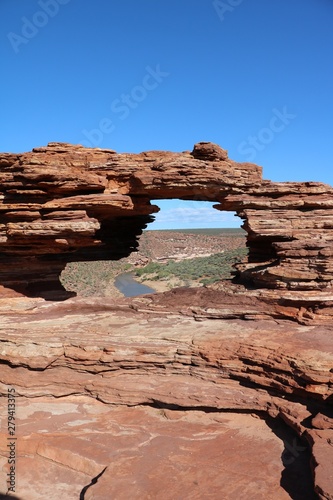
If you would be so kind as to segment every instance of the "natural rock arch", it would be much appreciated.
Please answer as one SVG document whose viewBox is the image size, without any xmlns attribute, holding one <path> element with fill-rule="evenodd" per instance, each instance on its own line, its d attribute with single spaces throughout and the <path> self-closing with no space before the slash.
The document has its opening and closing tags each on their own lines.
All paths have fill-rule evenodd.
<svg viewBox="0 0 333 500">
<path fill-rule="evenodd" d="M 0 154 L 1 206 L 0 211 L 0 284 L 29 295 L 40 294 L 54 298 L 56 291 L 63 293 L 58 277 L 68 261 L 118 259 L 128 255 L 137 248 L 139 236 L 158 209 L 149 200 L 175 198 L 216 202 L 215 209 L 235 211 L 244 221 L 249 251 L 248 262 L 238 265 L 239 279 L 256 287 L 295 290 L 330 289 L 333 278 L 333 261 L 331 253 L 333 234 L 332 187 L 318 182 L 281 183 L 262 180 L 262 167 L 249 163 L 238 163 L 229 159 L 226 151 L 214 144 L 202 142 L 195 145 L 192 151 L 179 153 L 152 151 L 135 154 L 119 154 L 111 150 L 78 146 L 62 143 L 53 143 L 22 154 Z"/>
<path fill-rule="evenodd" d="M 214 201 L 219 209 L 236 211 L 243 220 L 248 233 L 249 263 L 239 266 L 240 279 L 261 288 L 255 290 L 235 285 L 219 290 L 210 288 L 182 289 L 131 300 L 74 299 L 65 303 L 45 304 L 42 300 L 4 299 L 1 303 L 2 316 L 1 391 L 7 397 L 8 386 L 16 389 L 26 418 L 23 454 L 42 447 L 46 461 L 60 450 L 60 464 L 70 469 L 75 456 L 76 473 L 106 466 L 104 489 L 109 492 L 114 470 L 103 450 L 114 446 L 114 428 L 110 424 L 117 408 L 178 410 L 191 414 L 206 434 L 208 424 L 191 411 L 205 410 L 205 415 L 226 411 L 268 415 L 275 420 L 281 418 L 310 444 L 316 492 L 320 498 L 331 498 L 332 429 L 332 347 L 331 324 L 333 297 L 331 292 L 332 188 L 318 183 L 274 183 L 262 180 L 260 167 L 250 164 L 238 164 L 228 159 L 226 152 L 213 144 L 199 143 L 192 152 L 178 153 L 151 152 L 134 155 L 61 144 L 52 144 L 26 154 L 0 154 L 1 195 L 0 212 L 0 279 L 8 296 L 11 289 L 55 299 L 59 272 L 69 260 L 116 259 L 133 251 L 137 245 L 137 237 L 156 211 L 149 200 L 166 198 L 203 199 Z M 143 422 L 142 443 L 147 443 L 147 425 L 151 426 L 151 412 L 130 417 L 119 412 L 119 422 Z M 105 427 L 101 463 L 99 448 L 102 427 L 96 418 L 101 402 L 111 405 L 110 415 L 102 411 Z M 74 441 L 81 432 L 82 419 L 86 419 L 90 446 Z M 77 404 L 59 430 L 59 399 L 66 413 L 71 404 Z M 303 322 L 318 320 L 310 327 L 279 320 L 283 316 Z M 298 310 L 302 304 L 321 307 L 321 314 Z M 56 421 L 48 414 L 50 396 L 56 401 Z M 43 411 L 27 410 L 30 399 L 40 402 Z M 38 413 L 50 423 L 50 433 L 46 437 L 44 424 L 39 426 Z M 90 413 L 86 413 L 81 397 L 88 397 L 92 403 Z M 164 426 L 167 414 L 158 414 L 157 430 Z M 131 445 L 125 442 L 126 454 L 118 453 L 122 465 L 128 449 L 133 457 Z M 116 419 L 116 429 L 123 443 L 123 437 Z M 184 427 L 180 427 L 174 434 L 181 437 Z M 286 296 L 292 305 L 298 302 L 298 307 L 288 307 Z M 45 469 L 43 461 L 37 471 Z"/>
</svg>

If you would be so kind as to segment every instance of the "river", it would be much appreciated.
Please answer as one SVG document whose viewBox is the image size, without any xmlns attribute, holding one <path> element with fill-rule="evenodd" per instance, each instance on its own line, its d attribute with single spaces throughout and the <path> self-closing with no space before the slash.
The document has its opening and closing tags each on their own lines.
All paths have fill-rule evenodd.
<svg viewBox="0 0 333 500">
<path fill-rule="evenodd" d="M 126 297 L 134 297 L 140 295 L 151 293 L 155 293 L 155 290 L 147 286 L 136 281 L 135 280 L 132 273 L 123 273 L 115 278 L 114 284 L 117 289 Z"/>
</svg>

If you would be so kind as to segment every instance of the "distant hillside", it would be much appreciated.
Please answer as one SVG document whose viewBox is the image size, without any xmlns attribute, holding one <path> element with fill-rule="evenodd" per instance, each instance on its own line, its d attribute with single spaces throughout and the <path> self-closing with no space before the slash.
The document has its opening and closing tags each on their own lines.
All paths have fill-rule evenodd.
<svg viewBox="0 0 333 500">
<path fill-rule="evenodd" d="M 139 266 L 153 262 L 167 262 L 171 260 L 181 261 L 185 259 L 207 256 L 223 252 L 225 250 L 232 250 L 245 247 L 246 237 L 246 233 L 241 229 L 219 229 L 196 229 L 174 230 L 167 230 L 145 231 L 140 238 L 140 242 L 139 251 L 128 257 L 128 262 Z"/>
<path fill-rule="evenodd" d="M 225 250 L 221 253 L 214 254 L 206 257 L 199 257 L 178 261 L 170 260 L 166 263 L 162 263 L 152 262 L 142 268 L 135 270 L 135 276 L 140 278 L 140 281 L 144 283 L 163 280 L 165 281 L 177 279 L 179 283 L 175 286 L 183 286 L 206 285 L 214 283 L 223 279 L 230 279 L 232 274 L 233 264 L 240 261 L 247 255 L 247 248 L 238 248 L 234 250 Z M 151 284 L 154 289 L 155 284 Z"/>
<path fill-rule="evenodd" d="M 192 228 L 190 229 L 180 229 L 158 230 L 153 230 L 155 231 L 147 230 L 143 233 L 150 233 L 154 232 L 163 233 L 171 232 L 174 233 L 195 234 L 203 234 L 217 236 L 221 235 L 223 236 L 227 234 L 231 236 L 238 236 L 242 235 L 243 236 L 247 234 L 243 229 L 239 228 Z"/>
<path fill-rule="evenodd" d="M 121 296 L 120 292 L 114 287 L 114 280 L 116 276 L 124 272 L 134 271 L 141 275 L 139 280 L 160 291 L 172 288 L 176 286 L 191 286 L 212 283 L 223 278 L 231 277 L 232 264 L 243 259 L 246 254 L 246 233 L 240 229 L 192 229 L 190 230 L 168 230 L 144 231 L 140 238 L 139 251 L 132 253 L 129 257 L 116 261 L 82 262 L 75 262 L 68 264 L 61 277 L 61 281 L 67 290 L 75 291 L 80 296 Z"/>
</svg>

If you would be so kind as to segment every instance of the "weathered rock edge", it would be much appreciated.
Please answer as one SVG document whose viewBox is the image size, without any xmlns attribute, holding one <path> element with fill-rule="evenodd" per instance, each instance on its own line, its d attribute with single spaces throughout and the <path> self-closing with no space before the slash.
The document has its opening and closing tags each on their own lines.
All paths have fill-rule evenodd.
<svg viewBox="0 0 333 500">
<path fill-rule="evenodd" d="M 8 386 L 14 386 L 21 398 L 88 396 L 112 405 L 158 405 L 170 408 L 247 411 L 262 412 L 282 419 L 311 444 L 316 491 L 320 498 L 333 499 L 332 458 L 332 388 L 333 358 L 331 318 L 333 309 L 331 240 L 332 236 L 332 187 L 318 183 L 273 183 L 262 179 L 260 166 L 231 161 L 224 150 L 210 143 L 197 143 L 191 153 L 150 152 L 138 154 L 118 154 L 110 150 L 92 149 L 53 142 L 45 148 L 36 148 L 30 153 L 1 155 L 0 248 L 1 313 L 0 390 L 5 396 Z M 124 302 L 72 299 L 59 303 L 27 298 L 22 295 L 59 299 L 67 297 L 59 282 L 59 274 L 68 261 L 121 258 L 137 248 L 139 235 L 158 209 L 150 204 L 151 199 L 177 198 L 215 201 L 217 210 L 235 210 L 244 221 L 249 249 L 248 262 L 238 265 L 239 285 L 221 284 L 217 290 L 179 290 Z"/>
<path fill-rule="evenodd" d="M 115 303 L 110 300 L 70 298 L 67 302 L 46 303 L 39 299 L 31 299 L 30 308 L 22 306 L 21 299 L 12 299 L 11 311 L 2 311 L 0 360 L 1 364 L 0 390 L 5 396 L 8 386 L 14 386 L 21 398 L 31 398 L 88 396 L 109 405 L 124 406 L 150 405 L 156 407 L 185 410 L 261 412 L 275 418 L 280 417 L 311 446 L 315 488 L 319 498 L 332 499 L 333 425 L 332 400 L 333 372 L 333 342 L 332 329 L 327 326 L 305 326 L 289 321 L 254 316 L 245 320 L 239 318 L 237 310 L 225 294 L 223 313 L 227 319 L 221 320 L 216 315 L 222 312 L 203 304 L 208 300 L 205 291 L 179 290 L 168 293 L 142 297 Z M 218 294 L 217 300 L 223 301 L 223 294 Z M 249 305 L 244 304 L 245 313 Z M 185 305 L 191 300 L 192 306 Z"/>
<path fill-rule="evenodd" d="M 84 147 L 62 143 L 51 143 L 46 147 L 39 147 L 25 154 L 0 154 L 0 281 L 4 286 L 29 295 L 41 295 L 50 298 L 60 297 L 64 292 L 59 282 L 59 275 L 68 261 L 118 259 L 128 255 L 137 248 L 139 235 L 159 209 L 149 200 L 173 198 L 213 201 L 216 209 L 235 211 L 244 221 L 249 251 L 248 261 L 237 266 L 239 281 L 261 288 L 304 291 L 331 292 L 333 276 L 332 242 L 333 238 L 333 191 L 330 186 L 317 182 L 273 182 L 262 179 L 261 167 L 248 163 L 238 163 L 229 159 L 226 151 L 213 143 L 197 143 L 192 152 L 175 153 L 160 151 L 151 151 L 138 154 L 119 154 L 111 150 Z M 312 301 L 312 308 L 322 303 L 319 297 Z M 330 307 L 333 302 L 326 300 L 326 305 Z"/>
</svg>

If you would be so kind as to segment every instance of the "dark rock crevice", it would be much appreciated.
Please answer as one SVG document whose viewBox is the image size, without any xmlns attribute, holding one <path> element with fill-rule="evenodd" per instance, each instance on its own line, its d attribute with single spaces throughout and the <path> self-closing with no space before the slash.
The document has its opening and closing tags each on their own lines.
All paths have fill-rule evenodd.
<svg viewBox="0 0 333 500">
<path fill-rule="evenodd" d="M 80 493 L 80 495 L 79 500 L 85 500 L 85 496 L 87 492 L 91 487 L 95 485 L 105 472 L 107 468 L 106 466 L 98 475 L 93 478 L 89 484 L 84 487 Z"/>
</svg>

